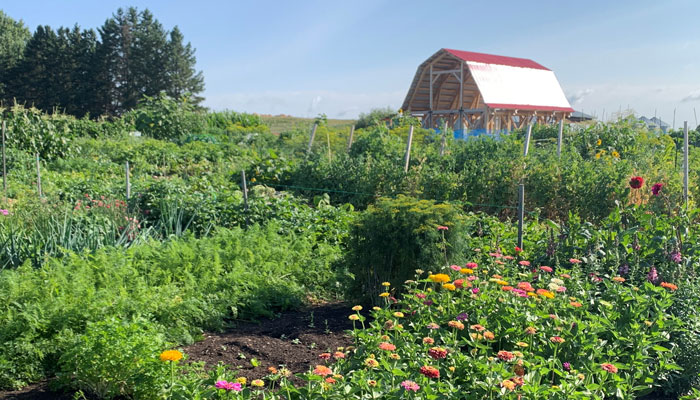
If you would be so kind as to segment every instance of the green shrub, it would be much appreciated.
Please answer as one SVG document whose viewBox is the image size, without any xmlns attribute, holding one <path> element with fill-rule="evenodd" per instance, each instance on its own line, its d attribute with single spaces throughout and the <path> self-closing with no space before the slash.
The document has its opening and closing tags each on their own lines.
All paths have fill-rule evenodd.
<svg viewBox="0 0 700 400">
<path fill-rule="evenodd" d="M 68 333 L 63 344 L 66 351 L 62 353 L 58 361 L 60 386 L 83 391 L 100 399 L 126 398 L 136 398 L 141 399 L 156 398 L 167 380 L 170 366 L 156 357 L 165 346 L 163 334 L 151 323 L 144 320 L 129 322 L 112 317 L 106 320 L 88 323 L 85 333 L 73 336 Z"/>
<path fill-rule="evenodd" d="M 166 140 L 176 140 L 191 134 L 200 134 L 205 130 L 206 122 L 206 116 L 196 111 L 194 106 L 185 99 L 181 101 L 170 98 L 163 93 L 156 97 L 145 96 L 136 109 L 129 112 L 123 117 L 129 121 L 133 121 L 134 127 L 144 135 L 157 139 Z"/>
</svg>

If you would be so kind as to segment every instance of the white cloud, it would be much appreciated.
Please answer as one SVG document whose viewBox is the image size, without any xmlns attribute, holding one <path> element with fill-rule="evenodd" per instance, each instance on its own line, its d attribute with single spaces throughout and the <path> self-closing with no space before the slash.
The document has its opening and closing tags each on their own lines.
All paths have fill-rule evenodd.
<svg viewBox="0 0 700 400">
<path fill-rule="evenodd" d="M 567 98 L 572 105 L 580 105 L 586 97 L 594 92 L 594 90 L 589 88 L 579 90 L 567 96 Z"/>
<path fill-rule="evenodd" d="M 684 102 L 700 101 L 700 90 L 695 90 L 684 97 L 681 101 Z"/>
</svg>

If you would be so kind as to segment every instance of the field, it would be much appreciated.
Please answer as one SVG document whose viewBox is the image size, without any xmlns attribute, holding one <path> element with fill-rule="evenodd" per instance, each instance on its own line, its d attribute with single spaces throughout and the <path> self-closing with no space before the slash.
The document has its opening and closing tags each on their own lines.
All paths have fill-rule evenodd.
<svg viewBox="0 0 700 400">
<path fill-rule="evenodd" d="M 415 125 L 408 169 L 403 170 L 407 136 L 416 119 L 400 114 L 362 122 L 347 150 L 351 121 L 301 119 L 230 112 L 204 112 L 165 97 L 149 99 L 117 119 L 94 121 L 18 107 L 1 111 L 7 127 L 7 199 L 0 204 L 0 384 L 0 398 L 173 399 L 577 399 L 698 398 L 700 320 L 693 310 L 700 306 L 700 228 L 695 200 L 700 196 L 698 131 L 691 131 L 689 203 L 683 197 L 681 132 L 655 133 L 627 118 L 610 124 L 566 125 L 561 158 L 556 155 L 556 128 L 535 125 L 529 155 L 523 156 L 523 131 L 465 141 L 447 140 L 443 154 L 440 137 Z M 525 188 L 524 244 L 518 247 L 517 194 L 521 182 Z M 311 151 L 307 150 L 312 123 L 319 122 Z"/>
</svg>

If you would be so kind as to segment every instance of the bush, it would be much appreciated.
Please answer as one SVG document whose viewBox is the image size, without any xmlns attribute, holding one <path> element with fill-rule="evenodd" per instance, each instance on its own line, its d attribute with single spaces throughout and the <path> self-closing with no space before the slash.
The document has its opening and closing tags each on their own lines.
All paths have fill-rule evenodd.
<svg viewBox="0 0 700 400">
<path fill-rule="evenodd" d="M 134 127 L 144 135 L 157 139 L 166 140 L 176 140 L 191 134 L 201 134 L 206 128 L 206 117 L 195 110 L 194 106 L 185 99 L 179 101 L 171 98 L 164 94 L 160 94 L 156 97 L 145 96 L 136 109 L 127 113 L 124 118 L 129 121 L 133 121 Z"/>
</svg>

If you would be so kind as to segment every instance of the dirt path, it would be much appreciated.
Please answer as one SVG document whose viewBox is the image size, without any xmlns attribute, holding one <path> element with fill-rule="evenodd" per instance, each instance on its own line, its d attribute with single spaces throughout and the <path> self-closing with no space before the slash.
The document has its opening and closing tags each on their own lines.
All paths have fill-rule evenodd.
<svg viewBox="0 0 700 400">
<path fill-rule="evenodd" d="M 258 323 L 244 323 L 234 329 L 220 334 L 206 333 L 204 340 L 184 348 L 184 352 L 188 355 L 190 361 L 203 361 L 210 367 L 222 362 L 250 380 L 260 378 L 268 374 L 267 369 L 271 366 L 278 368 L 283 365 L 294 373 L 306 372 L 312 366 L 319 363 L 319 354 L 327 351 L 334 352 L 337 348 L 350 345 L 351 341 L 344 331 L 352 328 L 352 324 L 347 317 L 351 312 L 346 304 L 335 303 L 310 307 L 303 310 L 282 313 L 279 318 Z M 25 387 L 21 391 L 4 392 L 0 391 L 0 400 L 71 400 L 73 395 L 50 392 L 47 381 Z M 251 359 L 256 359 L 258 366 L 253 368 Z"/>
</svg>

